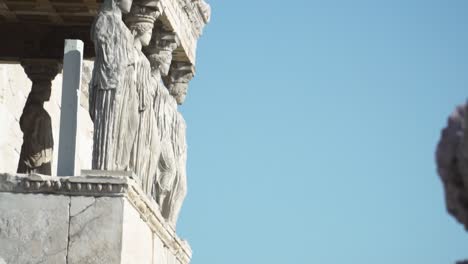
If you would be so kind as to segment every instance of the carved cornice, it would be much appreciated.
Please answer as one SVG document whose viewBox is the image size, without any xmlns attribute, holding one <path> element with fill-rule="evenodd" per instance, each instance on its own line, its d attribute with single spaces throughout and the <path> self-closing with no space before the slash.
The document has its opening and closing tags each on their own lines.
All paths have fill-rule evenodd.
<svg viewBox="0 0 468 264">
<path fill-rule="evenodd" d="M 129 201 L 140 214 L 141 218 L 146 222 L 153 232 L 158 234 L 159 237 L 166 247 L 170 249 L 172 252 L 182 264 L 187 264 L 190 262 L 192 255 L 192 251 L 188 243 L 178 237 L 175 231 L 164 219 L 159 210 L 159 207 L 154 200 L 148 198 L 141 189 L 136 185 L 132 185 L 127 192 L 127 196 Z"/>
<path fill-rule="evenodd" d="M 90 176 L 82 177 L 60 177 L 35 174 L 30 175 L 20 174 L 0 174 L 0 192 L 27 193 L 34 193 L 55 194 L 77 196 L 124 196 L 128 187 L 129 183 L 132 179 L 125 177 L 117 177 L 113 176 L 97 177 Z"/>
<path fill-rule="evenodd" d="M 175 54 L 176 60 L 187 61 L 195 65 L 196 55 L 196 46 L 198 38 L 201 36 L 204 27 L 210 18 L 210 9 L 208 4 L 202 0 L 160 0 L 164 7 L 164 12 L 162 19 L 165 25 L 175 32 L 181 41 L 181 45 Z"/>
<path fill-rule="evenodd" d="M 203 0 L 178 0 L 180 6 L 185 12 L 194 29 L 197 38 L 202 34 L 204 26 L 209 22 L 211 14 L 211 9 L 209 5 Z"/>
<path fill-rule="evenodd" d="M 19 174 L 0 174 L 0 192 L 17 193 L 52 194 L 57 195 L 80 196 L 107 197 L 123 197 L 128 200 L 133 207 L 139 212 L 140 216 L 147 224 L 150 228 L 161 240 L 164 244 L 177 258 L 183 264 L 188 264 L 192 256 L 192 252 L 188 243 L 178 237 L 175 231 L 163 218 L 155 201 L 149 198 L 139 186 L 132 175 L 127 172 L 97 171 L 83 171 L 84 176 L 60 177 L 35 174 L 31 175 Z"/>
</svg>

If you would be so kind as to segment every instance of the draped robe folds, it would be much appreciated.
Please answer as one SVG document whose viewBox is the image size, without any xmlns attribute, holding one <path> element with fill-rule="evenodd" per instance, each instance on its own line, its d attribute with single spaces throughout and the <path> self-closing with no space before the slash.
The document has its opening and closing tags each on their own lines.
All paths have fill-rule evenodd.
<svg viewBox="0 0 468 264">
<path fill-rule="evenodd" d="M 29 104 L 27 104 L 20 119 L 20 127 L 24 134 L 23 140 L 23 144 L 21 148 L 20 158 L 18 166 L 18 173 L 37 173 L 47 175 L 51 175 L 51 170 L 53 151 L 53 140 L 51 119 L 49 115 L 42 105 L 33 103 Z"/>
<path fill-rule="evenodd" d="M 184 200 L 187 193 L 187 186 L 186 165 L 187 155 L 186 132 L 186 124 L 184 118 L 178 111 L 176 115 L 174 127 L 178 128 L 173 133 L 175 140 L 173 141 L 174 153 L 176 160 L 176 173 L 169 199 L 168 204 L 169 211 L 168 218 L 169 222 L 175 226 L 181 208 Z"/>
<path fill-rule="evenodd" d="M 146 193 L 151 194 L 157 169 L 157 161 L 160 154 L 160 142 L 158 129 L 153 104 L 155 93 L 155 89 L 154 80 L 151 74 L 151 68 L 150 63 L 141 50 L 137 50 L 137 55 L 136 72 L 137 76 L 136 89 L 138 93 L 139 103 L 139 121 L 136 140 L 132 152 L 132 162 L 136 176 L 140 179 L 143 189 Z"/>
<path fill-rule="evenodd" d="M 92 28 L 92 37 L 95 47 L 96 56 L 91 84 L 90 107 L 90 113 L 94 123 L 94 134 L 93 157 L 92 165 L 93 169 L 106 170 L 131 170 L 129 165 L 131 152 L 136 136 L 136 130 L 138 126 L 138 97 L 135 87 L 136 78 L 134 66 L 135 60 L 133 45 L 133 36 L 122 20 L 120 10 L 103 10 L 98 14 Z"/>
<path fill-rule="evenodd" d="M 161 155 L 159 161 L 158 175 L 156 181 L 157 189 L 159 193 L 163 192 L 170 193 L 160 205 L 163 216 L 175 225 L 179 211 L 186 193 L 186 140 L 185 136 L 186 126 L 185 121 L 177 109 L 177 102 L 169 92 L 160 79 L 156 79 L 157 83 L 155 102 L 155 109 L 157 118 L 157 122 L 160 133 L 161 147 Z"/>
</svg>

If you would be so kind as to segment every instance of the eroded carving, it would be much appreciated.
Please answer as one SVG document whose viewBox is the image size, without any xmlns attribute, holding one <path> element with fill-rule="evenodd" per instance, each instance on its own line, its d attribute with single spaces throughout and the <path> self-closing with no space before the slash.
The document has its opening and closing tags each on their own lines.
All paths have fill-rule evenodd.
<svg viewBox="0 0 468 264">
<path fill-rule="evenodd" d="M 168 221 L 175 226 L 184 200 L 187 193 L 187 178 L 186 167 L 187 155 L 186 132 L 186 125 L 182 115 L 178 111 L 175 126 L 175 132 L 174 130 L 176 140 L 173 144 L 177 170 L 171 192 L 168 204 L 169 209 L 168 216 Z M 190 63 L 180 62 L 173 62 L 170 69 L 168 81 L 168 85 L 170 93 L 179 105 L 185 101 L 189 82 L 194 77 L 194 68 Z"/>
<path fill-rule="evenodd" d="M 32 86 L 31 91 L 28 97 L 20 119 L 20 127 L 23 133 L 23 143 L 21 149 L 20 158 L 18 166 L 18 173 L 37 173 L 51 176 L 52 172 L 53 147 L 54 147 L 51 118 L 44 108 L 44 102 L 50 100 L 52 81 L 60 70 L 60 65 L 57 61 L 51 60 L 28 60 L 21 63 L 26 73 L 32 82 Z"/>
<path fill-rule="evenodd" d="M 185 136 L 185 121 L 177 109 L 177 103 L 174 97 L 170 93 L 162 80 L 168 76 L 172 59 L 172 53 L 176 48 L 179 43 L 178 39 L 175 34 L 167 30 L 161 25 L 156 25 L 153 33 L 153 37 L 150 46 L 145 50 L 151 63 L 152 75 L 154 79 L 156 92 L 154 101 L 155 113 L 160 136 L 161 148 L 161 152 L 158 161 L 158 173 L 156 177 L 155 185 L 153 194 L 160 207 L 163 217 L 167 219 L 171 225 L 175 226 L 177 218 L 174 214 L 173 205 L 176 198 L 174 191 L 179 182 L 178 175 L 185 172 L 185 163 L 184 154 L 186 149 Z"/>
<path fill-rule="evenodd" d="M 92 28 L 92 41 L 94 42 L 96 55 L 92 80 L 90 86 L 90 112 L 94 125 L 93 159 L 92 164 L 93 169 L 106 170 L 131 170 L 130 163 L 131 151 L 136 139 L 138 124 L 138 95 L 135 89 L 136 82 L 135 65 L 134 37 L 122 20 L 122 13 L 128 13 L 131 8 L 132 0 L 105 0 L 96 18 Z"/>
<path fill-rule="evenodd" d="M 136 85 L 135 90 L 137 91 L 139 100 L 138 109 L 139 116 L 136 139 L 132 150 L 131 165 L 136 175 L 140 180 L 144 191 L 151 194 L 154 180 L 157 168 L 157 158 L 160 152 L 160 148 L 159 135 L 155 117 L 153 103 L 155 95 L 154 80 L 151 75 L 151 68 L 150 63 L 142 51 L 142 47 L 147 46 L 151 39 L 154 22 L 160 14 L 157 4 L 158 2 L 153 1 L 148 3 L 135 2 L 130 13 L 126 18 L 126 22 L 130 29 L 134 37 L 134 41 L 136 64 L 135 63 L 136 73 Z"/>
<path fill-rule="evenodd" d="M 130 9 L 129 0 L 124 3 L 110 0 L 105 0 L 92 29 L 92 38 L 95 44 L 96 56 L 90 94 L 90 110 L 95 126 L 95 133 L 93 155 L 93 169 L 108 170 L 133 171 L 144 191 L 152 196 L 159 205 L 163 216 L 174 227 L 186 192 L 186 162 L 187 156 L 186 135 L 186 125 L 183 116 L 178 112 L 177 105 L 184 102 L 189 82 L 194 76 L 194 66 L 189 62 L 173 61 L 173 54 L 181 43 L 174 29 L 161 21 L 155 21 L 164 9 L 161 5 L 165 1 L 135 1 Z M 209 21 L 210 7 L 203 0 L 191 1 L 181 0 L 173 3 L 181 6 L 181 16 L 185 19 L 190 18 L 191 23 L 185 23 L 190 30 L 197 28 L 197 32 L 192 37 L 198 37 L 204 25 Z M 122 22 L 122 13 L 128 13 L 124 18 L 126 25 Z M 105 190 L 105 186 L 97 187 Z"/>
</svg>

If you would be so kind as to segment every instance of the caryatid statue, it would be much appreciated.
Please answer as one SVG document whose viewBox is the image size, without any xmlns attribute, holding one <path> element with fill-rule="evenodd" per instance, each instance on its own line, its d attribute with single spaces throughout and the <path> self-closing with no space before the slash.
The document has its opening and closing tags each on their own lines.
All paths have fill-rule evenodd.
<svg viewBox="0 0 468 264">
<path fill-rule="evenodd" d="M 468 230 L 468 103 L 457 107 L 448 120 L 447 127 L 442 131 L 436 154 L 437 169 L 444 186 L 446 205 L 448 212 L 460 222 L 464 225 L 466 230 Z"/>
<path fill-rule="evenodd" d="M 160 10 L 159 1 L 135 1 L 129 14 L 126 16 L 125 21 L 130 29 L 136 41 L 134 41 L 136 62 L 135 66 L 136 72 L 136 85 L 135 89 L 138 94 L 138 111 L 139 115 L 136 140 L 132 149 L 132 155 L 130 163 L 134 170 L 136 177 L 140 180 L 143 190 L 151 195 L 155 176 L 157 169 L 157 160 L 160 154 L 160 142 L 156 119 L 154 112 L 155 81 L 152 76 L 150 63 L 145 55 L 142 51 L 142 47 L 147 46 L 151 39 L 154 22 L 160 14 Z"/>
<path fill-rule="evenodd" d="M 150 44 L 145 50 L 151 64 L 152 73 L 155 83 L 155 94 L 154 107 L 161 144 L 161 152 L 158 161 L 158 168 L 153 195 L 160 207 L 162 215 L 175 227 L 176 221 L 176 217 L 172 217 L 171 207 L 174 187 L 176 183 L 177 174 L 185 170 L 185 161 L 180 161 L 181 157 L 179 152 L 186 149 L 185 134 L 185 122 L 182 116 L 177 109 L 177 103 L 174 97 L 170 94 L 168 89 L 163 82 L 163 78 L 168 77 L 169 72 L 172 59 L 172 52 L 175 50 L 179 43 L 177 36 L 172 32 L 165 29 L 161 24 L 157 24 L 153 31 L 153 36 Z"/>
<path fill-rule="evenodd" d="M 92 26 L 91 37 L 95 47 L 95 59 L 92 79 L 90 83 L 90 114 L 94 124 L 94 137 L 92 167 L 99 170 L 132 170 L 130 163 L 131 152 L 136 140 L 139 116 L 138 103 L 138 95 L 136 89 L 135 54 L 134 37 L 122 19 L 122 14 L 130 11 L 133 0 L 105 0 Z"/>
<path fill-rule="evenodd" d="M 60 64 L 54 61 L 28 60 L 30 61 L 23 61 L 22 65 L 26 73 L 32 82 L 32 86 L 31 91 L 28 97 L 20 119 L 20 127 L 23 133 L 23 143 L 21 149 L 20 158 L 17 171 L 19 173 L 37 173 L 47 175 L 52 175 L 53 146 L 54 146 L 51 118 L 44 108 L 44 102 L 49 100 L 51 94 L 52 80 L 56 76 L 60 69 Z"/>
<path fill-rule="evenodd" d="M 177 120 L 179 128 L 175 131 L 176 135 L 175 138 L 181 141 L 174 145 L 174 151 L 177 169 L 169 200 L 169 222 L 175 224 L 178 218 L 182 205 L 187 193 L 187 186 L 186 163 L 187 158 L 186 131 L 186 127 L 185 122 L 180 113 L 178 113 L 179 118 Z M 179 105 L 184 103 L 190 81 L 194 76 L 195 71 L 193 66 L 191 63 L 183 62 L 173 62 L 170 69 L 168 81 L 168 88 L 170 93 Z"/>
</svg>

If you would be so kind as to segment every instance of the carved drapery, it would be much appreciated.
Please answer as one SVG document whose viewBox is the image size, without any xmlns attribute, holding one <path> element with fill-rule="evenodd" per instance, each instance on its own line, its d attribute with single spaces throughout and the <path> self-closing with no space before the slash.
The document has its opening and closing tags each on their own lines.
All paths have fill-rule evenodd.
<svg viewBox="0 0 468 264">
<path fill-rule="evenodd" d="M 94 66 L 92 79 L 90 85 L 90 114 L 94 124 L 94 135 L 92 167 L 99 170 L 130 170 L 130 155 L 136 136 L 136 129 L 138 125 L 138 97 L 135 90 L 135 56 L 133 35 L 122 20 L 122 13 L 130 12 L 131 0 L 123 1 L 105 0 L 95 20 L 92 30 L 92 39 L 94 43 L 96 56 Z"/>
<path fill-rule="evenodd" d="M 181 43 L 180 39 L 174 29 L 167 26 L 167 21 L 155 21 L 162 12 L 164 0 L 158 1 L 137 0 L 133 2 L 130 12 L 122 17 L 122 7 L 116 2 L 106 0 L 107 8 L 102 8 L 94 24 L 92 39 L 95 43 L 96 57 L 91 92 L 91 112 L 95 125 L 95 132 L 93 158 L 93 169 L 104 170 L 121 170 L 132 171 L 145 192 L 158 203 L 163 216 L 174 228 L 187 190 L 186 169 L 187 150 L 186 137 L 186 123 L 178 108 L 178 104 L 183 104 L 189 83 L 194 74 L 194 66 L 185 60 L 179 61 L 173 57 Z M 202 27 L 209 20 L 210 12 L 209 7 L 204 1 L 184 1 L 184 16 L 193 16 L 190 25 L 191 30 L 200 21 L 197 35 L 201 34 Z M 172 2 L 179 5 L 183 2 Z"/>
<path fill-rule="evenodd" d="M 159 131 L 158 130 L 154 113 L 153 103 L 155 95 L 150 63 L 142 51 L 142 47 L 147 46 L 151 38 L 153 26 L 156 19 L 160 14 L 160 7 L 156 1 L 146 3 L 142 2 L 135 2 L 125 20 L 131 31 L 134 38 L 134 49 L 136 61 L 135 65 L 136 73 L 136 80 L 134 89 L 137 93 L 138 97 L 138 126 L 136 129 L 136 138 L 132 149 L 132 153 L 130 162 L 132 170 L 134 171 L 140 182 L 144 191 L 150 194 L 152 193 L 153 183 L 156 176 L 157 161 L 160 151 Z"/>
<path fill-rule="evenodd" d="M 52 81 L 58 73 L 61 67 L 59 62 L 54 60 L 24 60 L 21 64 L 32 83 L 31 91 L 28 97 L 20 119 L 20 127 L 23 133 L 23 143 L 21 149 L 20 158 L 17 171 L 20 173 L 37 173 L 47 175 L 51 175 L 51 170 L 54 144 L 53 139 L 51 118 L 44 108 L 44 102 L 50 100 Z"/>
</svg>

